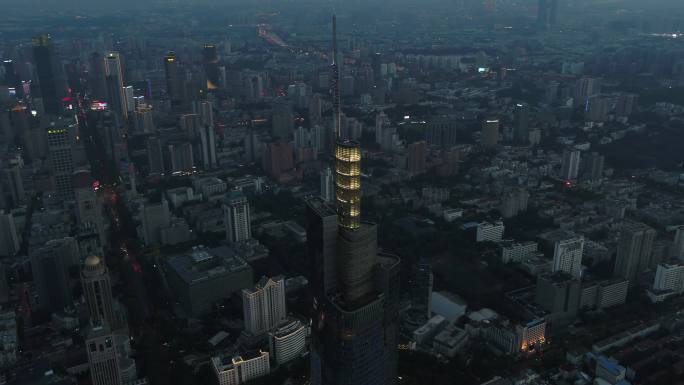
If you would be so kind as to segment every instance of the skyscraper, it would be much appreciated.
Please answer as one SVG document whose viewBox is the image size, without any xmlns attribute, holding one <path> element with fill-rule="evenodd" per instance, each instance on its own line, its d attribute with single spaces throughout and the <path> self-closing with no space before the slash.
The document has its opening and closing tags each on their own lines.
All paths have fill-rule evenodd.
<svg viewBox="0 0 684 385">
<path fill-rule="evenodd" d="M 582 273 L 582 260 L 584 244 L 584 238 L 582 237 L 573 238 L 559 241 L 555 243 L 553 262 L 553 272 L 561 271 L 566 273 L 578 280 L 581 279 Z"/>
<path fill-rule="evenodd" d="M 120 56 L 118 52 L 110 52 L 105 55 L 105 78 L 106 82 L 108 99 L 111 109 L 119 114 L 124 120 L 128 118 L 128 111 L 127 100 L 125 96 L 123 70 Z"/>
<path fill-rule="evenodd" d="M 528 145 L 530 141 L 529 140 L 529 108 L 525 105 L 521 104 L 517 104 L 515 108 L 514 117 L 515 121 L 514 134 L 514 142 L 519 145 Z"/>
<path fill-rule="evenodd" d="M 226 238 L 229 242 L 233 243 L 245 241 L 251 239 L 251 224 L 249 203 L 240 190 L 232 190 L 226 194 L 223 204 L 224 218 L 226 229 Z"/>
<path fill-rule="evenodd" d="M 119 366 L 119 360 L 113 334 L 107 325 L 99 324 L 94 324 L 89 329 L 87 333 L 86 346 L 91 377 L 92 385 L 121 385 L 122 383 Z"/>
<path fill-rule="evenodd" d="M 52 170 L 55 181 L 55 190 L 60 199 L 68 200 L 73 199 L 74 190 L 73 187 L 72 175 L 74 171 L 73 153 L 72 152 L 73 145 L 72 136 L 75 136 L 75 131 L 77 128 L 75 121 L 61 119 L 56 122 L 52 122 L 47 131 L 47 139 L 49 156 Z"/>
<path fill-rule="evenodd" d="M 62 111 L 62 99 L 66 94 L 66 82 L 64 78 L 64 72 L 58 57 L 56 56 L 50 35 L 45 34 L 33 38 L 32 43 L 33 58 L 37 74 L 40 93 L 46 114 L 60 114 Z"/>
<path fill-rule="evenodd" d="M 413 176 L 419 175 L 425 173 L 426 169 L 426 141 L 420 141 L 410 144 L 408 147 L 407 166 L 407 170 L 410 175 Z"/>
<path fill-rule="evenodd" d="M 103 260 L 97 256 L 90 256 L 86 258 L 81 271 L 81 279 L 85 298 L 89 309 L 91 322 L 94 324 L 106 324 L 113 328 L 117 327 L 118 322 L 115 318 L 113 307 L 113 303 L 111 286 L 109 274 Z"/>
<path fill-rule="evenodd" d="M 182 99 L 181 86 L 181 82 L 178 59 L 174 51 L 170 51 L 164 58 L 164 62 L 166 85 L 166 91 L 167 95 L 171 101 L 172 105 L 179 105 Z"/>
<path fill-rule="evenodd" d="M 339 111 L 339 94 L 333 79 L 332 90 L 337 141 L 335 148 L 336 199 L 337 207 L 336 212 L 320 198 L 307 199 L 307 249 L 311 260 L 315 318 L 312 322 L 311 382 L 316 385 L 389 384 L 396 382 L 396 335 L 398 316 L 399 261 L 397 257 L 378 253 L 377 246 L 377 227 L 373 223 L 361 222 L 360 201 L 360 171 L 361 153 L 360 144 L 340 137 L 339 124 L 335 110 Z M 336 79 L 336 22 L 333 16 L 333 78 Z"/>
<path fill-rule="evenodd" d="M 19 251 L 20 245 L 14 218 L 12 214 L 0 210 L 0 256 L 10 257 Z"/>
<path fill-rule="evenodd" d="M 262 277 L 254 288 L 242 290 L 243 311 L 245 326 L 245 330 L 253 335 L 258 335 L 274 329 L 283 321 L 285 320 L 287 315 L 285 297 L 285 278 L 282 276 L 277 276 L 272 278 Z"/>
<path fill-rule="evenodd" d="M 220 84 L 220 80 L 218 64 L 218 58 L 216 45 L 212 44 L 205 44 L 203 48 L 203 64 L 205 72 L 206 78 L 206 86 L 207 90 L 213 90 L 219 88 Z"/>
<path fill-rule="evenodd" d="M 424 259 L 422 259 L 413 266 L 411 273 L 411 307 L 424 316 L 427 321 L 431 316 L 431 298 L 433 287 L 433 275 L 432 268 L 428 261 Z"/>
<path fill-rule="evenodd" d="M 491 148 L 495 147 L 498 143 L 499 137 L 499 125 L 500 123 L 498 119 L 487 119 L 482 123 L 481 145 L 486 148 Z"/>
<path fill-rule="evenodd" d="M 618 243 L 616 261 L 614 274 L 630 281 L 630 285 L 635 284 L 639 274 L 649 268 L 651 256 L 656 235 L 656 231 L 643 223 L 627 221 L 622 226 Z"/>
</svg>

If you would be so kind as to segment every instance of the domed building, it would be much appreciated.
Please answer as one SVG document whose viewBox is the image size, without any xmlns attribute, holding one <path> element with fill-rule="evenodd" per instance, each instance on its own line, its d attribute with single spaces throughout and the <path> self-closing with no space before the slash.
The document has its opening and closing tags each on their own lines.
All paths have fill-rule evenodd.
<svg viewBox="0 0 684 385">
<path fill-rule="evenodd" d="M 114 312 L 110 279 L 107 268 L 102 258 L 91 254 L 84 262 L 81 272 L 81 276 L 84 293 L 90 312 L 91 321 L 95 324 L 105 323 L 114 329 L 117 325 L 116 318 Z"/>
</svg>

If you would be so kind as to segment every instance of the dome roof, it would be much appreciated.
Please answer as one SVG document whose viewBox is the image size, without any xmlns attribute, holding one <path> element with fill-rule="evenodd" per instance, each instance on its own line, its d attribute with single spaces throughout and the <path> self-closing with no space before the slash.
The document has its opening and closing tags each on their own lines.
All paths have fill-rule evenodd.
<svg viewBox="0 0 684 385">
<path fill-rule="evenodd" d="M 101 263 L 101 259 L 100 257 L 95 255 L 91 255 L 86 258 L 85 263 L 86 266 L 93 267 L 98 265 Z"/>
</svg>

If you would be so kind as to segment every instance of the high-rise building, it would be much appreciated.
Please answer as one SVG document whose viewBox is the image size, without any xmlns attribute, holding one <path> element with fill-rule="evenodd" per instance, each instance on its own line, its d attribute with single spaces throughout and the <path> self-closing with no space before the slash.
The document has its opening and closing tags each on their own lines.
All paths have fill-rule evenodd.
<svg viewBox="0 0 684 385">
<path fill-rule="evenodd" d="M 580 280 L 582 276 L 582 260 L 584 245 L 584 237 L 577 237 L 556 242 L 554 250 L 553 265 L 552 271 L 555 272 L 561 271 L 567 273 L 575 279 Z"/>
<path fill-rule="evenodd" d="M 162 144 L 161 140 L 157 137 L 149 137 L 146 144 L 148 160 L 149 170 L 149 175 L 161 175 L 165 172 L 163 152 L 162 151 Z"/>
<path fill-rule="evenodd" d="M 220 87 L 220 76 L 218 64 L 218 58 L 217 49 L 216 45 L 212 44 L 205 44 L 203 48 L 203 64 L 205 72 L 206 80 L 206 86 L 207 90 L 214 90 Z"/>
<path fill-rule="evenodd" d="M 258 335 L 274 329 L 283 321 L 286 319 L 287 313 L 286 309 L 285 286 L 285 278 L 282 276 L 277 276 L 272 278 L 262 277 L 252 289 L 242 289 L 243 312 L 245 325 L 245 330 L 253 335 Z"/>
<path fill-rule="evenodd" d="M 497 221 L 495 222 L 483 222 L 478 224 L 476 231 L 476 242 L 483 242 L 487 241 L 492 242 L 498 242 L 502 240 L 505 229 L 504 223 L 501 221 Z"/>
<path fill-rule="evenodd" d="M 653 290 L 664 291 L 671 291 L 675 294 L 680 295 L 684 293 L 684 263 L 662 263 L 657 266 L 656 274 L 653 285 Z"/>
<path fill-rule="evenodd" d="M 286 140 L 293 136 L 294 129 L 294 115 L 291 104 L 285 101 L 279 101 L 274 105 L 272 117 L 272 136 Z"/>
<path fill-rule="evenodd" d="M 19 251 L 20 247 L 19 239 L 13 215 L 0 210 L 0 256 L 9 257 L 14 256 Z"/>
<path fill-rule="evenodd" d="M 572 181 L 577 179 L 579 173 L 580 163 L 580 151 L 575 149 L 566 149 L 563 153 L 561 168 L 561 178 Z"/>
<path fill-rule="evenodd" d="M 98 324 L 100 325 L 92 325 L 87 332 L 86 346 L 92 385 L 122 385 L 123 383 L 120 372 L 119 357 L 117 353 L 117 348 L 114 335 L 111 332 L 110 328 L 106 325 Z"/>
<path fill-rule="evenodd" d="M 635 285 L 638 275 L 650 267 L 650 260 L 656 235 L 656 231 L 650 227 L 642 223 L 627 221 L 622 226 L 618 243 L 615 269 L 614 274 L 630 281 L 630 285 Z"/>
<path fill-rule="evenodd" d="M 679 260 L 684 260 L 684 225 L 676 227 L 674 238 L 671 254 L 672 256 L 681 259 Z"/>
<path fill-rule="evenodd" d="M 634 111 L 636 107 L 638 99 L 638 96 L 634 94 L 622 94 L 618 99 L 617 104 L 615 110 L 616 115 L 621 116 L 630 116 Z"/>
<path fill-rule="evenodd" d="M 597 95 L 589 96 L 587 107 L 585 111 L 585 120 L 591 122 L 604 122 L 608 120 L 609 106 L 609 98 Z"/>
<path fill-rule="evenodd" d="M 432 146 L 438 146 L 444 148 L 454 147 L 457 143 L 457 135 L 459 127 L 459 123 L 455 120 L 450 118 L 433 118 L 428 121 L 425 131 L 425 139 L 427 143 Z"/>
<path fill-rule="evenodd" d="M 110 279 L 108 270 L 102 258 L 93 255 L 86 258 L 81 271 L 81 278 L 84 294 L 89 310 L 91 322 L 94 324 L 101 324 L 110 325 L 111 329 L 120 326 L 118 321 L 115 317 Z"/>
<path fill-rule="evenodd" d="M 166 91 L 167 95 L 171 101 L 172 105 L 177 105 L 181 103 L 182 99 L 182 89 L 179 62 L 175 52 L 171 51 L 164 58 L 164 62 L 166 85 Z"/>
<path fill-rule="evenodd" d="M 68 200 L 73 199 L 73 186 L 72 175 L 74 171 L 74 166 L 72 149 L 74 144 L 72 138 L 77 128 L 76 123 L 70 120 L 61 119 L 56 122 L 53 122 L 47 130 L 47 139 L 50 161 L 55 181 L 55 189 L 58 196 L 62 199 Z"/>
<path fill-rule="evenodd" d="M 413 176 L 418 175 L 425 173 L 426 169 L 426 141 L 420 141 L 411 144 L 408 146 L 407 163 L 407 170 L 409 174 Z"/>
<path fill-rule="evenodd" d="M 411 276 L 411 307 L 421 314 L 424 315 L 426 320 L 431 317 L 431 301 L 433 286 L 433 274 L 431 266 L 427 260 L 422 259 L 413 266 Z"/>
<path fill-rule="evenodd" d="M 110 52 L 105 55 L 105 62 L 104 66 L 105 70 L 105 76 L 107 89 L 108 101 L 110 104 L 110 108 L 121 116 L 124 120 L 128 118 L 128 107 L 124 89 L 124 78 L 122 64 L 120 54 L 117 52 Z"/>
<path fill-rule="evenodd" d="M 333 203 L 335 195 L 335 182 L 334 175 L 331 168 L 328 167 L 320 173 L 320 196 L 328 203 Z"/>
<path fill-rule="evenodd" d="M 73 298 L 70 275 L 69 272 L 72 267 L 78 266 L 79 252 L 78 244 L 74 238 L 69 237 L 49 241 L 43 246 L 30 252 L 31 268 L 35 285 L 36 285 L 39 297 L 39 306 L 49 311 L 61 311 L 65 308 L 73 305 Z"/>
<path fill-rule="evenodd" d="M 168 206 L 168 200 L 162 199 L 159 203 L 145 202 L 141 208 L 141 226 L 142 238 L 145 244 L 150 245 L 161 245 L 161 229 L 169 226 L 171 219 L 171 215 Z"/>
<path fill-rule="evenodd" d="M 555 25 L 557 21 L 558 7 L 558 0 L 538 0 L 538 9 L 537 22 L 540 28 L 545 29 Z"/>
<path fill-rule="evenodd" d="M 102 205 L 95 192 L 91 184 L 83 188 L 79 188 L 75 190 L 76 203 L 78 224 L 83 227 L 93 227 L 97 233 L 100 244 L 103 247 L 106 243 L 107 235 L 105 230 L 105 226 Z"/>
<path fill-rule="evenodd" d="M 514 112 L 514 118 L 515 122 L 514 131 L 514 142 L 519 145 L 528 145 L 530 141 L 529 138 L 529 107 L 525 105 L 521 104 L 516 104 Z"/>
<path fill-rule="evenodd" d="M 278 325 L 278 327 L 269 333 L 270 358 L 278 365 L 282 365 L 300 356 L 304 351 L 306 347 L 307 328 L 300 320 L 288 320 Z"/>
<path fill-rule="evenodd" d="M 62 99 L 66 94 L 66 82 L 64 78 L 64 72 L 59 59 L 55 52 L 51 37 L 45 34 L 33 38 L 32 43 L 33 59 L 36 69 L 40 94 L 46 114 L 56 114 L 62 113 Z"/>
<path fill-rule="evenodd" d="M 499 125 L 500 123 L 498 119 L 488 119 L 483 122 L 482 126 L 481 139 L 481 145 L 486 148 L 491 148 L 495 147 L 498 143 L 499 139 Z"/>
<path fill-rule="evenodd" d="M 250 207 L 247 199 L 240 190 L 233 190 L 226 194 L 223 204 L 224 217 L 224 221 L 226 228 L 226 239 L 232 243 L 242 242 L 251 239 L 251 226 Z"/>
<path fill-rule="evenodd" d="M 337 213 L 319 197 L 307 200 L 307 248 L 313 269 L 314 305 L 315 318 L 312 323 L 311 382 L 316 385 L 367 384 L 388 384 L 396 382 L 396 336 L 398 317 L 399 259 L 393 256 L 379 255 L 377 251 L 377 230 L 376 225 L 360 221 L 360 169 L 361 153 L 359 144 L 340 137 L 340 131 L 336 130 L 337 141 L 335 151 L 336 193 Z M 339 128 L 338 119 L 339 104 L 337 84 L 332 83 L 334 127 Z M 333 17 L 333 78 L 336 79 L 336 22 Z"/>
<path fill-rule="evenodd" d="M 573 321 L 578 312 L 581 298 L 581 282 L 574 279 L 568 274 L 561 272 L 542 274 L 538 277 L 535 298 L 535 302 L 550 313 L 546 319 L 552 323 L 558 322 L 562 324 Z"/>
</svg>

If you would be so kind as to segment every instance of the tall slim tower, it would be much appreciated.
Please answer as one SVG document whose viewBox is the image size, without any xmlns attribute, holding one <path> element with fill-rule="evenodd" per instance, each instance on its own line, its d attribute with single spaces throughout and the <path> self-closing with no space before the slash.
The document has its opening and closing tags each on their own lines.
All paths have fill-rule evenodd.
<svg viewBox="0 0 684 385">
<path fill-rule="evenodd" d="M 127 100 L 124 93 L 124 83 L 122 66 L 120 56 L 118 52 L 110 52 L 105 55 L 105 76 L 108 95 L 108 100 L 112 109 L 120 115 L 124 119 L 128 119 L 128 109 Z"/>
<path fill-rule="evenodd" d="M 181 100 L 181 88 L 179 70 L 179 63 L 175 52 L 171 51 L 164 58 L 164 62 L 166 85 L 166 92 L 173 105 L 177 105 Z"/>
<path fill-rule="evenodd" d="M 119 385 L 123 383 L 119 367 L 119 358 L 117 352 L 117 347 L 112 333 L 107 325 L 99 324 L 94 324 L 87 332 L 86 346 L 90 370 L 91 380 L 93 385 Z"/>
<path fill-rule="evenodd" d="M 74 193 L 72 178 L 74 170 L 73 152 L 72 151 L 73 143 L 72 139 L 75 135 L 77 127 L 75 121 L 69 121 L 61 120 L 53 123 L 47 128 L 47 139 L 48 149 L 51 166 L 55 181 L 55 189 L 60 199 L 68 200 L 73 199 Z"/>
<path fill-rule="evenodd" d="M 337 29 L 336 24 L 336 16 L 333 14 L 332 21 L 332 59 L 331 66 L 330 87 L 330 91 L 332 100 L 333 116 L 333 124 L 334 134 L 336 138 L 340 138 L 341 124 L 341 107 L 340 94 L 339 73 L 339 69 L 337 61 L 337 40 L 336 33 Z"/>
<path fill-rule="evenodd" d="M 206 86 L 207 90 L 213 90 L 219 88 L 220 80 L 218 64 L 218 60 L 217 49 L 216 45 L 212 44 L 205 44 L 203 48 L 203 65 L 205 70 L 206 78 Z"/>
<path fill-rule="evenodd" d="M 336 211 L 320 197 L 307 199 L 307 248 L 312 268 L 312 285 L 314 289 L 314 317 L 312 329 L 311 368 L 311 382 L 315 385 L 351 385 L 356 384 L 382 385 L 396 383 L 396 339 L 398 320 L 399 258 L 379 253 L 377 247 L 377 228 L 375 224 L 361 221 L 360 199 L 361 151 L 359 143 L 341 137 L 339 121 L 340 112 L 339 89 L 336 49 L 336 20 L 333 16 L 333 54 L 331 88 L 336 141 L 335 146 L 335 173 Z"/>
</svg>

